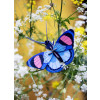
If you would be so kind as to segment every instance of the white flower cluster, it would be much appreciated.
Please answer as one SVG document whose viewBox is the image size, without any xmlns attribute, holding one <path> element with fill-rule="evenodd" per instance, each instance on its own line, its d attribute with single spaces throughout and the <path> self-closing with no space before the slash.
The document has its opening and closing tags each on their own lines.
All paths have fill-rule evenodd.
<svg viewBox="0 0 100 100">
<path fill-rule="evenodd" d="M 83 66 L 79 66 L 78 71 L 86 71 L 87 66 L 85 65 L 81 65 Z"/>
<path fill-rule="evenodd" d="M 28 74 L 28 68 L 27 67 L 23 65 L 23 61 L 22 58 L 24 58 L 20 55 L 15 53 L 19 50 L 15 49 L 14 62 L 14 75 L 18 80 L 18 78 L 22 78 L 25 74 Z"/>
<path fill-rule="evenodd" d="M 20 84 L 21 83 L 16 82 L 16 79 L 14 82 L 14 94 L 16 97 L 20 96 L 18 95 L 22 93 L 22 91 L 26 88 L 24 87 Z"/>
<path fill-rule="evenodd" d="M 84 92 L 88 91 L 87 90 L 87 85 L 85 84 L 84 83 L 81 87 L 81 91 Z"/>
<path fill-rule="evenodd" d="M 21 100 L 29 100 L 29 98 L 28 94 L 25 94 L 21 95 Z"/>
<path fill-rule="evenodd" d="M 16 32 L 15 33 L 18 37 L 18 32 L 19 34 L 23 32 L 24 31 L 20 29 L 20 25 L 21 27 L 22 25 L 21 19 L 20 19 L 15 22 L 16 24 L 14 28 Z"/>
<path fill-rule="evenodd" d="M 38 7 L 35 13 L 32 13 L 30 18 L 30 12 L 27 12 L 27 14 L 26 17 L 24 18 L 24 21 L 21 20 L 21 19 L 15 21 L 15 26 L 14 29 L 15 29 L 15 34 L 16 34 L 16 36 L 18 36 L 18 34 L 23 33 L 23 30 L 20 29 L 20 28 L 22 25 L 26 25 L 26 21 L 32 22 L 33 20 L 35 22 L 39 20 L 39 21 L 43 21 L 43 17 L 49 14 L 46 13 L 47 10 L 50 9 L 51 7 L 50 5 L 44 5 L 45 8 L 42 8 L 42 6 L 38 6 Z M 31 19 L 30 19 L 31 18 Z"/>
<path fill-rule="evenodd" d="M 78 18 L 82 20 L 76 21 L 75 26 L 76 27 L 80 27 L 85 24 L 85 21 L 83 20 L 87 20 L 87 11 L 85 11 L 85 8 L 87 8 L 87 4 L 85 2 L 84 4 L 83 2 L 82 7 L 79 7 L 77 8 L 78 12 L 83 12 L 84 14 L 83 15 L 79 15 Z"/>
<path fill-rule="evenodd" d="M 45 93 L 43 93 L 42 88 L 43 90 L 43 85 L 39 85 L 33 84 L 31 87 L 29 84 L 29 88 L 33 88 L 33 92 L 35 93 L 35 96 L 37 96 L 37 100 L 43 100 L 45 99 L 42 99 L 47 97 L 47 94 Z M 38 97 L 41 96 L 43 97 Z"/>
<path fill-rule="evenodd" d="M 75 75 L 75 80 L 78 84 L 82 82 L 81 76 L 77 75 Z"/>
<path fill-rule="evenodd" d="M 66 96 L 68 97 L 64 100 L 72 100 L 74 99 L 69 96 Z"/>
<path fill-rule="evenodd" d="M 61 99 L 53 98 L 48 98 L 48 100 L 59 100 Z M 43 97 L 38 97 L 37 100 L 44 100 Z"/>
<path fill-rule="evenodd" d="M 78 72 L 76 76 L 75 74 L 75 80 L 79 85 L 82 81 L 83 80 L 87 80 L 87 66 L 83 65 L 81 66 L 79 66 L 78 70 L 77 68 Z M 87 85 L 86 84 L 82 84 L 81 89 L 82 92 L 86 92 L 87 88 Z"/>
<path fill-rule="evenodd" d="M 59 100 L 61 99 L 55 98 L 50 98 L 47 100 Z"/>
<path fill-rule="evenodd" d="M 30 21 L 28 22 L 33 21 L 35 22 L 39 20 L 42 21 L 43 21 L 43 17 L 47 15 L 49 15 L 44 11 L 46 11 L 52 7 L 49 5 L 44 5 L 45 8 L 42 8 L 42 6 L 38 6 L 37 11 L 36 9 L 36 13 L 32 13 L 31 15 L 31 19 L 28 20 Z M 29 12 L 28 16 L 30 19 L 30 14 Z"/>
<path fill-rule="evenodd" d="M 22 90 L 21 88 L 15 87 L 14 90 L 14 92 L 17 92 L 17 94 L 21 94 Z"/>
<path fill-rule="evenodd" d="M 87 8 L 87 4 L 86 3 L 82 3 L 82 7 L 78 7 L 77 9 L 79 13 L 81 12 L 85 12 L 83 11 Z"/>
<path fill-rule="evenodd" d="M 78 15 L 79 20 L 75 21 L 75 27 L 72 28 L 77 30 L 79 30 L 75 32 L 75 39 L 74 44 L 74 48 L 76 48 L 80 45 L 79 44 L 82 45 L 80 44 L 81 42 L 82 40 L 83 42 L 83 36 L 84 38 L 88 36 L 85 34 L 87 32 L 87 28 L 86 24 L 87 20 L 87 10 L 86 12 L 87 5 L 88 4 L 84 3 L 83 2 L 82 7 L 78 7 L 77 9 L 79 13 L 79 17 Z M 81 46 L 78 48 L 82 50 L 82 52 L 84 52 L 84 48 Z M 76 52 L 75 57 L 77 57 L 78 56 Z M 83 13 L 80 13 L 81 12 Z M 85 26 L 85 27 L 84 28 L 84 26 Z M 83 32 L 83 33 L 82 34 L 82 32 Z"/>
</svg>

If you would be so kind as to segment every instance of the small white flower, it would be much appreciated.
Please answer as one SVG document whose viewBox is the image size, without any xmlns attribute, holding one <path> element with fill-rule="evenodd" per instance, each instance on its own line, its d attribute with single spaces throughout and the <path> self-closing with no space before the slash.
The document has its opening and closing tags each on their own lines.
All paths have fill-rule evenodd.
<svg viewBox="0 0 100 100">
<path fill-rule="evenodd" d="M 80 87 L 78 84 L 76 84 L 72 87 L 78 91 Z"/>
<path fill-rule="evenodd" d="M 81 76 L 77 75 L 75 75 L 75 80 L 78 84 L 79 83 L 82 81 Z"/>
<path fill-rule="evenodd" d="M 31 67 L 30 66 L 30 71 L 36 71 L 36 69 Z"/>
<path fill-rule="evenodd" d="M 83 12 L 84 10 L 84 8 L 79 7 L 77 8 L 78 12 Z"/>
<path fill-rule="evenodd" d="M 52 7 L 49 5 L 44 5 L 45 8 L 50 9 Z"/>
<path fill-rule="evenodd" d="M 39 91 L 38 93 L 39 97 L 43 92 L 44 91 Z"/>
<path fill-rule="evenodd" d="M 29 88 L 31 88 L 31 85 L 29 85 Z"/>
<path fill-rule="evenodd" d="M 37 100 L 43 100 L 43 98 L 42 97 L 38 97 Z"/>
<path fill-rule="evenodd" d="M 50 98 L 47 100 L 58 100 L 60 99 L 54 98 Z"/>
<path fill-rule="evenodd" d="M 41 13 L 43 14 L 43 17 L 49 15 L 45 12 Z"/>
<path fill-rule="evenodd" d="M 47 94 L 43 94 L 43 97 L 46 98 L 47 96 Z"/>
<path fill-rule="evenodd" d="M 21 76 L 22 77 L 26 74 L 28 74 L 28 69 L 29 68 L 25 67 L 20 66 L 18 72 Z"/>
<path fill-rule="evenodd" d="M 85 24 L 85 21 L 84 21 L 78 20 L 80 21 L 76 21 L 75 26 L 78 27 L 79 27 Z"/>
<path fill-rule="evenodd" d="M 33 84 L 33 88 L 37 88 L 37 85 L 35 84 Z"/>
<path fill-rule="evenodd" d="M 83 15 L 79 15 L 78 18 L 85 20 L 87 19 L 87 16 Z"/>
<path fill-rule="evenodd" d="M 87 8 L 87 4 L 86 3 L 82 3 L 82 6 L 85 8 Z"/>
<path fill-rule="evenodd" d="M 86 71 L 87 66 L 83 65 L 84 66 L 79 66 L 78 71 Z"/>
<path fill-rule="evenodd" d="M 21 94 L 21 91 L 16 92 L 19 94 Z"/>
<path fill-rule="evenodd" d="M 14 50 L 14 53 L 18 52 L 18 49 L 16 47 Z"/>
<path fill-rule="evenodd" d="M 34 95 L 38 97 L 39 96 L 38 93 L 34 93 L 36 94 Z M 34 92 L 34 91 L 33 90 L 33 92 Z"/>
<path fill-rule="evenodd" d="M 26 22 L 28 19 L 28 17 L 25 17 L 24 21 Z"/>
<path fill-rule="evenodd" d="M 66 96 L 68 97 L 64 100 L 72 100 L 74 99 L 69 96 Z"/>
<path fill-rule="evenodd" d="M 83 79 L 87 79 L 87 71 L 82 73 L 82 77 Z"/>
<path fill-rule="evenodd" d="M 19 31 L 18 29 L 18 32 L 19 34 L 23 32 L 24 31 L 20 29 Z"/>
<path fill-rule="evenodd" d="M 19 88 L 17 86 L 16 88 L 15 86 L 14 91 L 17 92 Z"/>
<path fill-rule="evenodd" d="M 81 91 L 84 92 L 88 91 L 87 90 L 87 85 L 85 84 L 84 83 L 81 87 Z"/>
<path fill-rule="evenodd" d="M 43 12 L 43 10 L 38 10 L 37 9 L 36 14 L 39 14 Z"/>
<path fill-rule="evenodd" d="M 32 90 L 34 91 L 32 92 L 38 92 L 40 90 L 36 88 Z"/>
<path fill-rule="evenodd" d="M 21 21 L 21 19 L 16 21 L 16 26 L 18 27 L 22 26 Z"/>
<path fill-rule="evenodd" d="M 87 15 L 87 11 L 86 12 L 85 10 L 84 15 Z"/>
<path fill-rule="evenodd" d="M 43 85 L 38 85 L 38 89 L 42 89 L 43 87 Z"/>
<path fill-rule="evenodd" d="M 38 6 L 37 10 L 38 9 L 42 9 L 42 6 Z"/>
<path fill-rule="evenodd" d="M 17 61 L 17 63 L 20 63 L 20 59 L 21 61 L 23 57 L 21 55 L 17 54 L 15 54 L 14 57 L 14 61 Z"/>
<path fill-rule="evenodd" d="M 19 29 L 18 27 L 14 27 L 14 28 L 17 32 Z"/>
<path fill-rule="evenodd" d="M 64 93 L 66 93 L 66 88 L 65 88 L 61 91 Z"/>
</svg>

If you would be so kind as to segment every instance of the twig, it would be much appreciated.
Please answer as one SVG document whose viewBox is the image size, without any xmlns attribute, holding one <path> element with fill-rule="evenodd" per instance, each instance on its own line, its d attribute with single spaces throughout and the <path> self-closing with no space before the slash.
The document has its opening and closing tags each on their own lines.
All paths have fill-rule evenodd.
<svg viewBox="0 0 100 100">
<path fill-rule="evenodd" d="M 62 8 L 63 0 L 61 0 L 61 6 L 59 18 L 58 25 L 58 39 L 60 36 L 60 24 L 61 20 Z"/>
</svg>

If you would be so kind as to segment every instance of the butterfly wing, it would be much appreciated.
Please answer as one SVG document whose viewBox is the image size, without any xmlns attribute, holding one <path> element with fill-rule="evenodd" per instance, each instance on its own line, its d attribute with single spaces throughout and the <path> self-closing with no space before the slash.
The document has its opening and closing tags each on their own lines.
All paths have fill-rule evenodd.
<svg viewBox="0 0 100 100">
<path fill-rule="evenodd" d="M 62 59 L 65 64 L 67 65 L 71 63 L 74 57 L 74 50 L 72 49 L 68 50 L 66 50 L 62 52 L 60 52 L 58 53 Z"/>
<path fill-rule="evenodd" d="M 62 63 L 53 55 L 49 63 L 47 64 L 46 69 L 48 71 L 52 73 L 60 72 L 63 68 L 63 63 Z M 71 63 L 74 57 L 74 50 L 72 49 L 70 50 L 68 50 L 61 52 L 58 53 L 61 57 L 64 63 L 67 65 Z"/>
<path fill-rule="evenodd" d="M 62 59 L 65 64 L 67 65 L 71 63 L 74 57 L 74 52 L 73 48 L 74 44 L 74 31 L 71 29 L 67 31 L 62 34 L 58 39 L 56 43 L 57 44 L 55 44 L 53 49 L 56 49 L 56 53 L 57 51 L 58 53 Z"/>
<path fill-rule="evenodd" d="M 59 62 L 59 60 L 53 55 L 50 61 L 46 67 L 46 70 L 49 72 L 53 73 L 60 72 L 63 68 L 63 66 L 61 62 Z"/>
<path fill-rule="evenodd" d="M 73 48 L 74 44 L 74 31 L 71 29 L 65 32 L 60 36 L 56 42 L 55 46 L 53 47 L 56 48 L 56 45 L 60 44 L 61 45 L 66 47 L 66 50 L 71 49 Z M 61 46 L 60 48 L 62 48 Z"/>
<path fill-rule="evenodd" d="M 45 68 L 50 60 L 51 60 L 52 56 L 52 54 L 50 55 L 48 54 L 52 51 L 47 51 L 45 52 L 44 52 L 37 54 L 32 57 L 27 61 L 27 65 L 30 67 L 35 67 L 33 68 L 41 69 L 41 70 Z"/>
</svg>

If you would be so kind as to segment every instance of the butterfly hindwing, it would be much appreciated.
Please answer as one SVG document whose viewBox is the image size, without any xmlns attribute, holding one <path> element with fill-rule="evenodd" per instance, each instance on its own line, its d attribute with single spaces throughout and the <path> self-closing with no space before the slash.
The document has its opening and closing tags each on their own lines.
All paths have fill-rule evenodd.
<svg viewBox="0 0 100 100">
<path fill-rule="evenodd" d="M 42 69 L 41 70 L 45 68 L 47 64 L 50 60 L 52 55 L 50 56 L 46 56 L 47 54 L 47 52 L 44 52 L 37 54 L 29 59 L 27 62 L 27 64 L 29 67 L 33 67 L 38 69 Z"/>
<path fill-rule="evenodd" d="M 52 73 L 60 72 L 63 68 L 63 66 L 61 62 L 59 62 L 59 60 L 53 55 L 50 61 L 46 67 L 46 70 Z"/>
<path fill-rule="evenodd" d="M 60 45 L 66 46 L 67 51 L 68 49 L 72 49 L 74 45 L 74 31 L 71 29 L 65 32 L 60 36 L 56 42 L 57 43 L 62 44 Z M 56 44 L 55 43 L 55 45 L 56 45 Z"/>
<path fill-rule="evenodd" d="M 59 53 L 59 54 L 61 57 L 64 63 L 67 65 L 71 63 L 74 57 L 74 50 L 72 49 L 68 50 L 67 50 Z"/>
<path fill-rule="evenodd" d="M 50 61 L 46 67 L 46 70 L 52 73 L 60 72 L 63 68 L 63 64 L 64 62 L 66 66 L 67 65 L 71 63 L 74 57 L 74 50 L 72 49 L 73 50 L 68 50 L 61 52 L 59 52 L 59 54 L 63 61 L 63 63 L 62 63 L 53 55 Z"/>
</svg>

